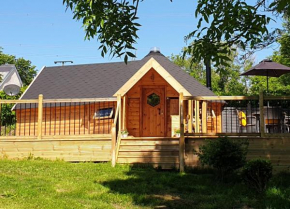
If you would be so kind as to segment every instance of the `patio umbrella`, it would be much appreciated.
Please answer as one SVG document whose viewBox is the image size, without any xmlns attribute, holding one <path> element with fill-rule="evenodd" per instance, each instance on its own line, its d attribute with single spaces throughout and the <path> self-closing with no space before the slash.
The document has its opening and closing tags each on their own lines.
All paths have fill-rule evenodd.
<svg viewBox="0 0 290 209">
<path fill-rule="evenodd" d="M 290 73 L 290 67 L 274 62 L 273 61 L 268 59 L 264 59 L 258 64 L 247 71 L 241 74 L 240 76 L 251 75 L 263 76 L 267 76 L 267 93 L 268 91 L 268 78 L 271 77 L 279 77 L 284 74 L 289 73 Z"/>
</svg>

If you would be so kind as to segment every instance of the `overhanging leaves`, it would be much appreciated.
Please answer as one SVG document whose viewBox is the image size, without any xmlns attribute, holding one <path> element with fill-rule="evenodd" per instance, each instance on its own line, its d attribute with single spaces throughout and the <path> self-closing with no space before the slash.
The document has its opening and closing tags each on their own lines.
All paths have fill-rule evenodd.
<svg viewBox="0 0 290 209">
<path fill-rule="evenodd" d="M 128 52 L 131 50 L 135 50 L 134 44 L 138 38 L 137 31 L 141 25 L 137 23 L 138 17 L 136 16 L 138 7 L 139 0 L 133 0 L 133 4 L 126 0 L 119 1 L 113 0 L 63 0 L 63 4 L 67 5 L 67 8 L 72 10 L 74 15 L 74 19 L 82 21 L 85 32 L 85 39 L 91 40 L 96 37 L 100 43 L 101 54 L 103 58 L 108 51 L 113 56 L 119 57 L 124 56 L 124 60 L 127 64 L 128 57 L 135 57 L 134 53 Z"/>
</svg>

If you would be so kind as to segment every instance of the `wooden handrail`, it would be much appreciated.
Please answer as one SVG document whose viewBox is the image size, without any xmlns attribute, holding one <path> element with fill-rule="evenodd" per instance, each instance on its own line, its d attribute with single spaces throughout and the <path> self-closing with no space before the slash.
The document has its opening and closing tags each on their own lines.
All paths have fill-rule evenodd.
<svg viewBox="0 0 290 209">
<path fill-rule="evenodd" d="M 120 146 L 121 140 L 121 135 L 119 134 L 117 134 L 117 142 L 116 155 L 116 162 L 118 162 L 118 158 Z"/>
<path fill-rule="evenodd" d="M 195 100 L 199 101 L 208 100 L 215 100 L 219 101 L 234 100 L 259 100 L 259 96 L 187 96 L 182 99 L 187 100 Z"/>
<path fill-rule="evenodd" d="M 18 104 L 33 103 L 38 103 L 39 100 L 37 99 L 30 99 L 26 100 L 0 100 L 0 104 L 14 104 L 12 103 Z"/>
<path fill-rule="evenodd" d="M 73 99 L 75 98 L 72 98 L 68 99 L 45 99 L 44 98 L 43 103 L 54 103 L 71 102 L 102 102 L 113 101 L 117 101 L 117 99 L 115 98 L 79 98 Z"/>
<path fill-rule="evenodd" d="M 71 98 L 69 99 L 43 99 L 43 103 L 54 103 L 71 102 L 102 102 L 113 101 L 117 101 L 117 99 L 115 98 L 81 98 L 73 99 L 75 98 Z M 0 104 L 10 104 L 14 103 L 17 104 L 34 103 L 38 103 L 39 100 L 37 99 L 21 99 L 17 100 L 0 100 Z"/>
<path fill-rule="evenodd" d="M 120 105 L 120 103 L 117 103 L 117 107 L 116 108 L 114 120 L 113 124 L 116 126 L 118 120 Z"/>
<path fill-rule="evenodd" d="M 290 96 L 264 96 L 264 100 L 290 100 Z"/>
<path fill-rule="evenodd" d="M 112 166 L 115 167 L 115 165 L 118 159 L 119 149 L 121 141 L 120 140 L 120 127 L 117 133 L 116 131 L 117 123 L 118 119 L 120 122 L 119 117 L 120 117 L 121 99 L 120 95 L 118 95 L 117 100 L 117 105 L 115 113 L 115 115 L 112 127 L 112 161 Z"/>
</svg>

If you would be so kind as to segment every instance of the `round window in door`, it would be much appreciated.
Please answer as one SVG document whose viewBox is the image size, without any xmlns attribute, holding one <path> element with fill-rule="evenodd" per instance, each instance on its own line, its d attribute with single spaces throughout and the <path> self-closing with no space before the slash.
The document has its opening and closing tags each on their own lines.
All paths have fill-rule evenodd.
<svg viewBox="0 0 290 209">
<path fill-rule="evenodd" d="M 153 107 L 158 106 L 156 105 L 160 104 L 160 96 L 154 93 L 150 94 L 147 98 L 147 104 L 148 104 Z"/>
</svg>

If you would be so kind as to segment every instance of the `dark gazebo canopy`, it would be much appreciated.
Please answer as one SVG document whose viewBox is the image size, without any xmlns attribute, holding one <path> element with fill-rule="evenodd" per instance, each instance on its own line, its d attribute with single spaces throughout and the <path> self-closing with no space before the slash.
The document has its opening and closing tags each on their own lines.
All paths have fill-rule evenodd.
<svg viewBox="0 0 290 209">
<path fill-rule="evenodd" d="M 264 59 L 258 64 L 247 71 L 241 74 L 240 76 L 256 75 L 259 76 L 267 76 L 267 92 L 268 90 L 268 77 L 279 77 L 284 74 L 290 73 L 290 67 L 274 62 L 273 61 L 268 59 Z"/>
</svg>

